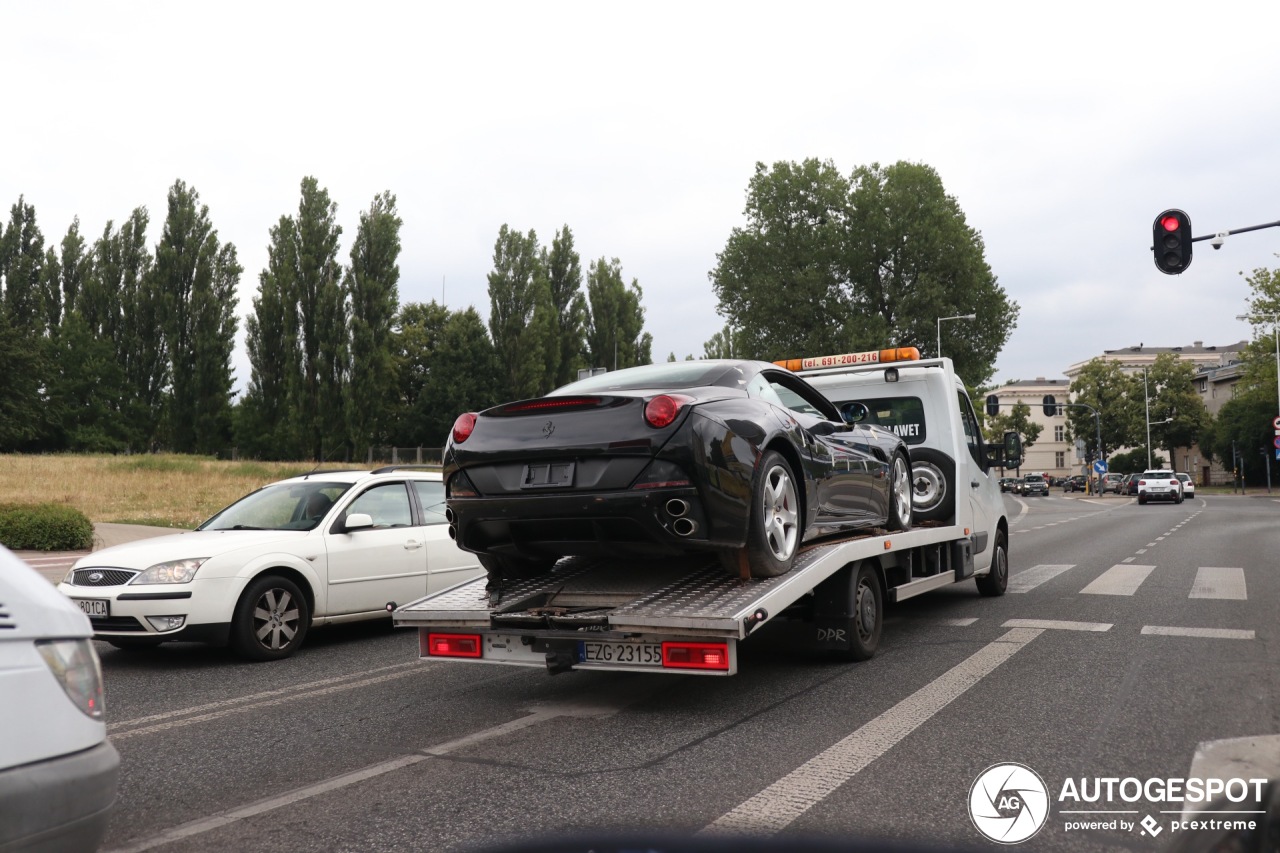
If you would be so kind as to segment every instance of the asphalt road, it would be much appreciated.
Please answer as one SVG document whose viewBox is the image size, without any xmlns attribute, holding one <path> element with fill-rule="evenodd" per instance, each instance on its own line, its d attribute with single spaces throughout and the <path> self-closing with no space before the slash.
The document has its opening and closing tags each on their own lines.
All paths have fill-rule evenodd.
<svg viewBox="0 0 1280 853">
<path fill-rule="evenodd" d="M 1047 785 L 1049 817 L 1027 850 L 1163 849 L 1180 804 L 1060 802 L 1065 780 L 1204 776 L 1232 739 L 1254 738 L 1229 775 L 1280 774 L 1280 642 L 1276 616 L 1280 602 L 1280 500 L 1212 496 L 1169 506 L 1066 497 L 1056 492 L 1047 498 L 1006 499 L 1012 521 L 1010 594 L 984 600 L 968 582 L 891 607 L 880 655 L 863 664 L 832 663 L 797 651 L 785 627 L 764 631 L 741 647 L 739 675 L 729 678 L 586 672 L 551 677 L 538 670 L 417 660 L 416 634 L 375 625 L 317 629 L 297 656 L 279 663 L 247 664 L 221 650 L 186 644 L 127 652 L 99 644 L 106 681 L 109 731 L 123 761 L 122 791 L 103 849 L 180 851 L 465 850 L 475 845 L 560 832 L 664 828 L 692 832 L 750 831 L 784 840 L 791 834 L 916 840 L 981 848 L 988 844 L 969 817 L 969 794 L 979 774 L 992 765 L 1015 761 L 1035 770 Z M 1128 812 L 1105 819 L 1158 820 L 1156 837 L 1141 828 L 1067 829 L 1075 810 Z"/>
</svg>

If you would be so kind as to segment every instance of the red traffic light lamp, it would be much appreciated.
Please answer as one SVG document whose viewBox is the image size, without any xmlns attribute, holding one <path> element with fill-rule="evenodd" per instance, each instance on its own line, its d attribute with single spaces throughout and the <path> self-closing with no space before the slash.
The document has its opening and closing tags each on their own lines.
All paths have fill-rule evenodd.
<svg viewBox="0 0 1280 853">
<path fill-rule="evenodd" d="M 1153 249 L 1155 265 L 1161 272 L 1172 275 L 1180 274 L 1190 265 L 1192 258 L 1192 234 L 1190 220 L 1186 213 L 1177 209 L 1171 209 L 1163 212 L 1157 216 L 1153 224 Z"/>
</svg>

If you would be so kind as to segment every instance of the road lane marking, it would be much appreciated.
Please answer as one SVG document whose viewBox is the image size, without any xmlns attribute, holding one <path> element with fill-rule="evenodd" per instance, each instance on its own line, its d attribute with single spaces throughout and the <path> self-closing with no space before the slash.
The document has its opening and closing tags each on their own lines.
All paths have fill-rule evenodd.
<svg viewBox="0 0 1280 853">
<path fill-rule="evenodd" d="M 1176 636 L 1247 640 L 1255 639 L 1255 632 L 1251 630 L 1152 626 L 1144 626 L 1141 630 L 1142 635 Z"/>
<path fill-rule="evenodd" d="M 1122 596 L 1132 596 L 1156 566 L 1149 565 L 1125 565 L 1119 564 L 1113 566 L 1081 590 L 1081 594 L 1088 594 Z"/>
<path fill-rule="evenodd" d="M 1128 557 L 1130 558 L 1126 558 L 1121 562 L 1125 564 L 1132 563 L 1135 558 L 1133 557 Z"/>
<path fill-rule="evenodd" d="M 941 626 L 956 627 L 967 627 L 972 625 L 978 621 L 978 617 L 971 617 L 967 618 L 947 618 L 937 620 L 934 624 Z"/>
<path fill-rule="evenodd" d="M 1219 567 L 1199 567 L 1189 598 L 1247 600 L 1246 582 L 1243 568 Z"/>
<path fill-rule="evenodd" d="M 1030 619 L 1011 619 L 1003 623 L 1002 627 L 1009 628 L 1022 628 L 1052 630 L 1067 630 L 1089 632 L 1107 632 L 1114 626 L 1110 623 L 1093 623 L 1073 621 Z"/>
<path fill-rule="evenodd" d="M 1134 553 L 1139 554 L 1143 554 L 1147 553 L 1147 549 L 1143 548 L 1144 549 L 1139 549 Z"/>
<path fill-rule="evenodd" d="M 605 693 L 584 701 L 545 703 L 524 716 L 447 742 L 423 748 L 415 752 L 332 777 L 278 796 L 272 797 L 173 827 L 152 836 L 112 850 L 106 853 L 138 853 L 194 836 L 324 794 L 495 738 L 511 734 L 559 717 L 606 717 L 653 693 L 653 686 L 622 683 Z"/>
<path fill-rule="evenodd" d="M 1186 778 L 1212 779 L 1249 778 L 1273 779 L 1280 776 L 1280 735 L 1260 735 L 1200 742 L 1197 746 Z M 1196 814 L 1197 810 L 1187 807 L 1182 813 L 1184 820 Z"/>
<path fill-rule="evenodd" d="M 1006 592 L 1016 594 L 1029 592 L 1040 585 L 1073 568 L 1075 564 L 1036 565 L 1009 578 Z"/>
<path fill-rule="evenodd" d="M 1038 630 L 1015 629 L 1006 633 L 936 679 L 702 829 L 699 835 L 773 834 L 783 830 L 985 677 L 1042 633 Z"/>
<path fill-rule="evenodd" d="M 116 728 L 138 723 L 138 720 L 108 726 L 108 733 L 112 741 L 116 742 L 139 735 L 174 729 L 217 719 L 242 712 L 281 705 L 300 699 L 310 699 L 359 687 L 364 687 L 418 674 L 440 665 L 416 663 L 387 668 L 400 670 L 373 677 L 312 689 L 289 688 L 282 691 L 268 691 L 266 695 L 274 692 L 287 694 L 278 697 L 220 709 L 176 719 L 172 719 L 123 731 L 116 730 Z M 177 716 L 189 712 L 189 710 L 154 716 L 158 718 Z M 228 700 L 228 702 L 243 702 L 243 700 Z M 399 666 L 413 667 L 401 670 Z M 214 707 L 220 703 L 210 703 Z"/>
<path fill-rule="evenodd" d="M 1156 546 L 1157 542 L 1149 542 L 1147 546 L 1148 548 Z"/>
</svg>

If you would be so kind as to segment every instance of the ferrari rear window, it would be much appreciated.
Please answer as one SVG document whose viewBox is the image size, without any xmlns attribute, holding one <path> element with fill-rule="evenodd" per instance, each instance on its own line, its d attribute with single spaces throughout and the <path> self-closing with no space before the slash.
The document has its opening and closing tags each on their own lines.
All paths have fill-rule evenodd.
<svg viewBox="0 0 1280 853">
<path fill-rule="evenodd" d="M 731 364 L 724 362 L 697 361 L 693 362 L 670 362 L 633 367 L 586 378 L 552 391 L 548 396 L 557 396 L 565 394 L 599 393 L 614 390 L 640 390 L 645 389 L 670 390 L 711 385 L 724 373 Z"/>
<path fill-rule="evenodd" d="M 925 416 L 922 401 L 917 397 L 895 397 L 870 400 L 860 400 L 869 410 L 869 415 L 864 422 L 880 426 L 895 433 L 908 445 L 922 444 L 926 438 Z M 849 401 L 836 401 L 838 407 Z"/>
</svg>

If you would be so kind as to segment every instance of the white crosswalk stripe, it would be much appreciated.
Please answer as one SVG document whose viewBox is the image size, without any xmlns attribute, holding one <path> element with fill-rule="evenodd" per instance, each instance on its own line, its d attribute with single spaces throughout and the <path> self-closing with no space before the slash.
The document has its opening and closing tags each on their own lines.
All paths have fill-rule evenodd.
<svg viewBox="0 0 1280 853">
<path fill-rule="evenodd" d="M 1199 567 L 1189 598 L 1246 600 L 1247 596 L 1245 576 L 1243 568 L 1221 567 Z"/>
<path fill-rule="evenodd" d="M 1152 565 L 1117 564 L 1113 566 L 1081 590 L 1081 594 L 1089 594 L 1123 596 L 1132 596 L 1156 567 Z"/>
<path fill-rule="evenodd" d="M 1006 592 L 1011 593 L 1027 593 L 1044 583 L 1073 568 L 1075 564 L 1062 565 L 1056 564 L 1037 565 L 1010 577 Z"/>
</svg>

